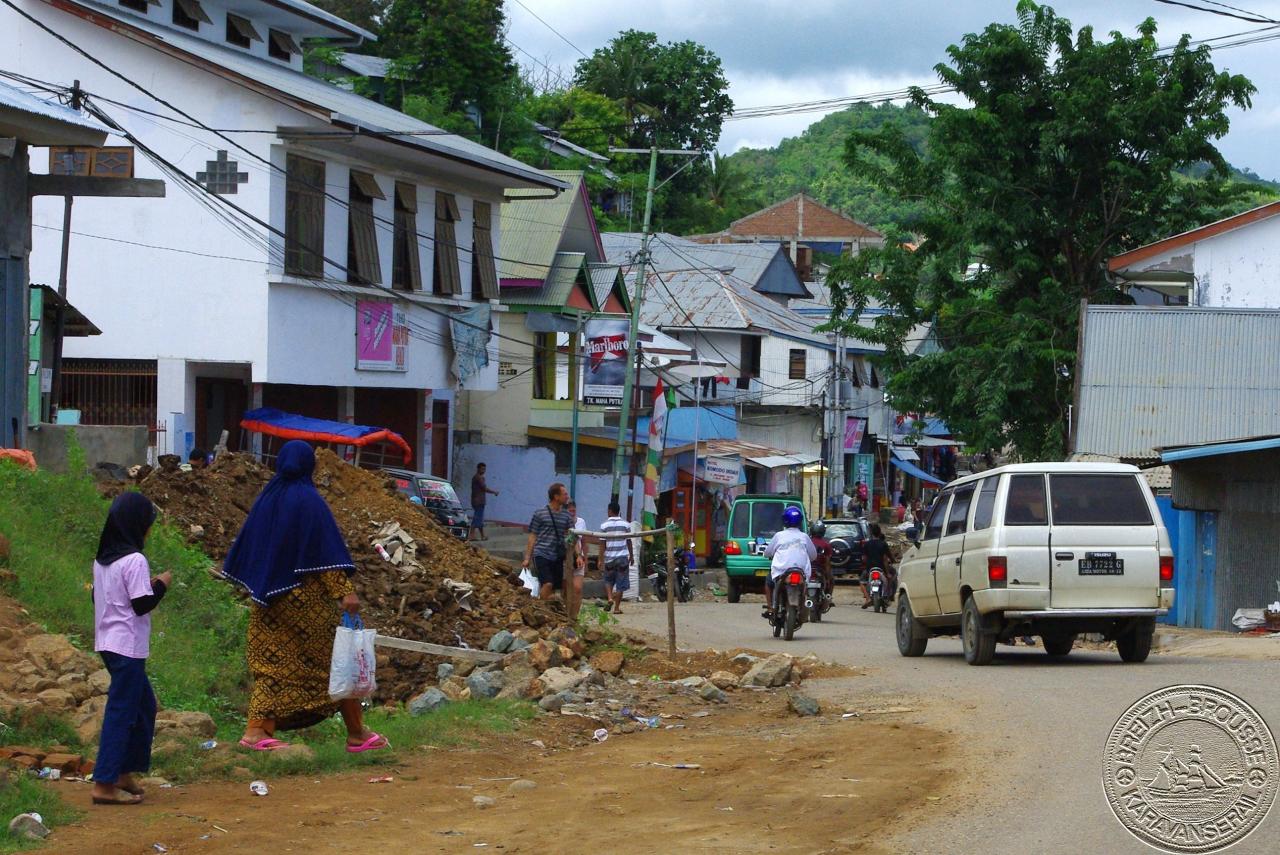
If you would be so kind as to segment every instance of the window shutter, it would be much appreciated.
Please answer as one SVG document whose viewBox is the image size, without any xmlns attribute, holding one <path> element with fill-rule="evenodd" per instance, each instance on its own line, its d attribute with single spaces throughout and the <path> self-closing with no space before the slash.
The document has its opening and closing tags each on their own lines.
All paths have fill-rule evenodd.
<svg viewBox="0 0 1280 855">
<path fill-rule="evenodd" d="M 263 41 L 262 37 L 257 31 L 249 19 L 234 14 L 228 13 L 227 17 L 228 23 L 242 38 L 251 41 Z"/>
<path fill-rule="evenodd" d="M 208 24 L 212 24 L 212 21 L 203 8 L 199 0 L 176 0 L 176 4 L 187 17 Z"/>
<path fill-rule="evenodd" d="M 324 222 L 325 197 L 324 192 L 324 177 L 325 167 L 323 163 L 294 155 L 288 155 L 286 167 L 286 200 L 285 271 L 290 274 L 312 277 L 323 276 Z"/>
<path fill-rule="evenodd" d="M 269 37 L 276 50 L 283 54 L 301 54 L 302 52 L 299 46 L 292 36 L 288 33 L 273 29 L 269 29 Z"/>
<path fill-rule="evenodd" d="M 473 296 L 477 295 L 483 299 L 497 299 L 499 294 L 492 240 L 491 217 L 491 206 L 486 203 L 476 202 L 474 206 L 473 271 Z"/>
<path fill-rule="evenodd" d="M 381 283 L 382 279 L 380 267 L 372 202 L 373 198 L 385 198 L 371 175 L 353 169 L 350 173 L 348 281 L 359 281 L 372 284 Z"/>
<path fill-rule="evenodd" d="M 358 188 L 360 192 L 371 199 L 375 199 L 384 200 L 386 197 L 374 177 L 367 173 L 355 170 L 351 170 L 351 180 Z"/>
<path fill-rule="evenodd" d="M 414 185 L 397 182 L 395 186 L 395 247 L 393 253 L 393 263 L 392 286 L 405 290 L 418 290 L 422 288 L 418 246 L 418 238 L 416 220 L 416 189 Z"/>
<path fill-rule="evenodd" d="M 456 238 L 455 223 L 459 217 L 456 201 L 452 194 L 436 192 L 436 205 L 434 243 L 435 292 L 442 295 L 455 295 L 461 293 L 460 274 Z"/>
</svg>

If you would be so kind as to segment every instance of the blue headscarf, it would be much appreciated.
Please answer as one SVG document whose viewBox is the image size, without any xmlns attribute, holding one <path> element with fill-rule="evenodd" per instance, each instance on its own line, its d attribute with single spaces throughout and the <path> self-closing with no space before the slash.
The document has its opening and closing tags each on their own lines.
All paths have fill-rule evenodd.
<svg viewBox="0 0 1280 855">
<path fill-rule="evenodd" d="M 349 576 L 356 570 L 330 509 L 311 482 L 316 458 L 311 446 L 301 440 L 292 440 L 282 447 L 276 462 L 276 474 L 258 496 L 224 562 L 222 575 L 244 587 L 255 602 L 265 606 L 272 599 L 300 585 L 304 574 L 343 569 Z"/>
</svg>

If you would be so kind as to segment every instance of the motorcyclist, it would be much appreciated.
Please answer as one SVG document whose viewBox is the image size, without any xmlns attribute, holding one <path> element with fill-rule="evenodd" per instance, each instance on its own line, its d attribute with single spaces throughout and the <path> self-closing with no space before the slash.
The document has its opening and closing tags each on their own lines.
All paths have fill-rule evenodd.
<svg viewBox="0 0 1280 855">
<path fill-rule="evenodd" d="M 882 569 L 886 575 L 888 584 L 887 591 L 893 591 L 896 587 L 896 573 L 892 565 L 892 553 L 881 528 L 878 524 L 871 524 L 870 529 L 870 537 L 863 548 L 866 558 L 864 574 L 860 585 L 864 599 L 861 609 L 865 609 L 872 605 L 868 586 L 871 570 L 876 567 Z"/>
<path fill-rule="evenodd" d="M 818 553 L 817 566 L 822 575 L 824 592 L 829 595 L 833 592 L 833 579 L 831 564 L 833 552 L 830 542 L 825 538 L 826 528 L 825 523 L 819 520 L 811 523 L 809 527 L 809 535 Z"/>
<path fill-rule="evenodd" d="M 812 572 L 812 562 L 818 554 L 813 541 L 800 528 L 803 521 L 803 515 L 799 507 L 790 504 L 782 513 L 783 528 L 772 537 L 764 552 L 771 560 L 770 574 L 766 582 L 766 599 L 763 617 L 772 618 L 775 580 L 788 570 L 801 569 L 807 582 Z"/>
</svg>

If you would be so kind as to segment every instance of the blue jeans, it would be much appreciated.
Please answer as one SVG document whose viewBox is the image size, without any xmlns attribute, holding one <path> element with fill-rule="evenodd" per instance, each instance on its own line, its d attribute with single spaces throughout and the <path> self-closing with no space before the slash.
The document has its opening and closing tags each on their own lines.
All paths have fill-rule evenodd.
<svg viewBox="0 0 1280 855">
<path fill-rule="evenodd" d="M 485 523 L 485 504 L 473 505 L 473 515 L 471 525 L 474 528 L 483 530 Z"/>
<path fill-rule="evenodd" d="M 100 654 L 111 676 L 98 752 L 94 769 L 94 780 L 99 783 L 114 784 L 122 774 L 145 772 L 149 769 L 157 709 L 156 698 L 145 672 L 146 659 L 136 659 L 104 651 Z"/>
</svg>

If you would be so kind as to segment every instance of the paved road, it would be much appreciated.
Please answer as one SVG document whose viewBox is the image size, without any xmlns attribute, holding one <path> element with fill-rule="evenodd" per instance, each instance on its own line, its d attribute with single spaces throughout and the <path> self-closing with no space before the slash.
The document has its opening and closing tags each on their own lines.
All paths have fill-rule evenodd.
<svg viewBox="0 0 1280 855">
<path fill-rule="evenodd" d="M 1266 718 L 1274 734 L 1280 737 L 1280 662 L 1211 659 L 1153 655 L 1143 666 L 1123 665 L 1114 652 L 1074 650 L 1066 660 L 1050 661 L 1040 648 L 999 646 L 994 664 L 979 668 L 965 665 L 957 639 L 932 639 L 925 657 L 907 660 L 898 655 L 893 633 L 893 615 L 879 615 L 847 605 L 836 606 L 822 624 L 804 625 L 791 643 L 773 639 L 757 605 L 697 602 L 677 606 L 679 647 L 745 647 L 803 655 L 811 651 L 825 659 L 868 668 L 871 676 L 831 683 L 825 690 L 849 698 L 871 693 L 918 699 L 919 711 L 903 717 L 952 732 L 960 743 L 960 781 L 924 823 L 904 828 L 886 845 L 895 852 L 1021 854 L 1032 853 L 1138 853 L 1151 851 L 1121 828 L 1105 801 L 1101 781 L 1102 750 L 1109 730 L 1127 706 L 1152 690 L 1180 682 L 1217 685 L 1245 699 Z M 1228 851 L 1241 855 L 1276 851 L 1275 837 L 1280 834 L 1280 807 L 1250 837 Z M 666 636 L 665 604 L 631 605 L 621 619 L 627 625 Z"/>
</svg>

